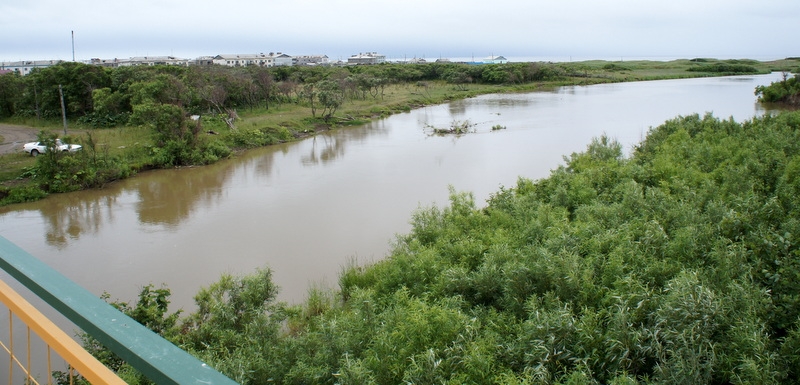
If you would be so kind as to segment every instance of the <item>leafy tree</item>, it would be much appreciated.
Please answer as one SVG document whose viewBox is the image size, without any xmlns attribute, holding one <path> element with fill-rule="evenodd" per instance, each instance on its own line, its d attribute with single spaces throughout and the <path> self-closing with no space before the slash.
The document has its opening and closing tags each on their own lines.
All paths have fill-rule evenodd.
<svg viewBox="0 0 800 385">
<path fill-rule="evenodd" d="M 129 90 L 131 97 L 131 102 L 132 106 L 147 103 L 169 104 L 181 107 L 185 106 L 188 102 L 187 97 L 187 90 L 182 80 L 173 75 L 167 74 L 159 74 L 150 79 L 133 83 L 129 86 Z"/>
<path fill-rule="evenodd" d="M 127 124 L 130 114 L 130 109 L 129 98 L 117 91 L 113 91 L 108 87 L 95 89 L 92 94 L 94 108 L 92 112 L 87 114 L 79 119 L 79 122 L 90 125 L 94 127 L 110 127 Z"/>
<path fill-rule="evenodd" d="M 344 101 L 344 96 L 338 83 L 332 80 L 322 80 L 315 83 L 306 84 L 303 86 L 302 97 L 308 104 L 311 109 L 312 117 L 316 117 L 318 110 L 323 119 L 328 121 Z"/>
<path fill-rule="evenodd" d="M 0 117 L 9 117 L 13 116 L 17 113 L 19 101 L 18 96 L 24 91 L 24 83 L 22 77 L 15 72 L 5 74 L 0 76 Z"/>
<path fill-rule="evenodd" d="M 315 88 L 317 89 L 316 96 L 321 107 L 321 115 L 324 120 L 328 121 L 342 104 L 344 101 L 344 96 L 341 88 L 339 84 L 331 80 L 324 80 L 317 83 Z"/>
<path fill-rule="evenodd" d="M 36 69 L 25 77 L 28 87 L 23 100 L 28 109 L 32 111 L 39 111 L 36 116 L 47 117 L 56 117 L 61 116 L 61 100 L 58 86 L 61 86 L 65 101 L 67 116 L 80 117 L 92 111 L 92 92 L 96 89 L 110 86 L 110 78 L 106 69 L 97 66 L 71 62 L 66 62 L 54 66 Z"/>
</svg>

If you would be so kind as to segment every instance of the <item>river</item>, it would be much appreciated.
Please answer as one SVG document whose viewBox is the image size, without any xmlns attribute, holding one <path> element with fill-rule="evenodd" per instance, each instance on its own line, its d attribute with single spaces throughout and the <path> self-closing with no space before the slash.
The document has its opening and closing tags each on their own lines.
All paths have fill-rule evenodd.
<svg viewBox="0 0 800 385">
<path fill-rule="evenodd" d="M 716 116 L 741 121 L 766 112 L 756 101 L 753 88 L 781 79 L 779 74 L 691 79 L 563 87 L 551 92 L 488 95 L 414 110 L 359 127 L 338 129 L 297 142 L 257 149 L 210 166 L 145 172 L 102 189 L 55 195 L 41 201 L 0 208 L 0 234 L 94 293 L 108 292 L 112 299 L 133 300 L 144 284 L 165 285 L 172 290 L 173 309 L 193 310 L 193 295 L 225 273 L 247 274 L 262 266 L 272 268 L 274 280 L 281 288 L 280 300 L 302 302 L 310 286 L 336 288 L 339 271 L 348 263 L 368 263 L 385 257 L 395 236 L 409 231 L 411 214 L 419 208 L 447 204 L 448 186 L 473 193 L 480 204 L 502 186 L 512 187 L 519 176 L 535 179 L 547 177 L 551 170 L 563 164 L 563 155 L 584 150 L 591 139 L 604 134 L 623 143 L 627 152 L 646 135 L 649 129 L 680 115 L 712 113 Z M 431 135 L 431 127 L 446 128 L 466 121 L 475 132 L 456 137 Z M 498 125 L 506 129 L 491 130 Z"/>
</svg>

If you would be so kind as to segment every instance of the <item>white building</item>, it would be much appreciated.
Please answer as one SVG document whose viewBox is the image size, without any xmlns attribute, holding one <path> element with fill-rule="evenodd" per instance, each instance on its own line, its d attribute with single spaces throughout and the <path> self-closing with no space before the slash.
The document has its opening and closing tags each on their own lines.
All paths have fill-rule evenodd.
<svg viewBox="0 0 800 385">
<path fill-rule="evenodd" d="M 293 65 L 325 65 L 329 64 L 329 57 L 326 55 L 301 55 L 293 57 Z"/>
<path fill-rule="evenodd" d="M 366 53 L 360 53 L 357 55 L 353 55 L 347 59 L 347 64 L 376 64 L 385 63 L 386 59 L 385 55 L 381 55 L 376 52 L 368 52 Z"/>
<path fill-rule="evenodd" d="M 37 68 L 44 68 L 56 65 L 65 62 L 61 60 L 35 60 L 33 61 L 26 61 L 4 62 L 0 62 L 0 69 L 13 71 L 18 73 L 23 76 L 28 74 L 32 71 Z"/>
<path fill-rule="evenodd" d="M 279 52 L 275 53 L 270 52 L 269 54 L 224 54 L 215 56 L 212 60 L 213 64 L 222 65 L 232 67 L 237 67 L 258 66 L 262 67 L 285 66 L 291 66 L 293 59 L 290 55 L 284 54 Z"/>
<path fill-rule="evenodd" d="M 262 54 L 241 54 L 237 55 L 233 54 L 224 54 L 215 56 L 213 60 L 214 64 L 232 67 L 240 67 L 253 66 L 270 67 L 274 66 L 274 57 Z"/>
<path fill-rule="evenodd" d="M 89 64 L 98 65 L 108 67 L 140 66 L 170 65 L 187 66 L 193 61 L 191 60 L 170 56 L 145 56 L 143 57 L 133 57 L 125 59 L 120 59 L 116 58 L 112 59 L 104 59 L 94 58 L 89 61 Z"/>
<path fill-rule="evenodd" d="M 292 66 L 293 64 L 293 57 L 289 55 L 279 52 L 276 54 L 270 53 L 270 56 L 272 56 L 274 61 L 274 65 L 277 66 Z"/>
</svg>

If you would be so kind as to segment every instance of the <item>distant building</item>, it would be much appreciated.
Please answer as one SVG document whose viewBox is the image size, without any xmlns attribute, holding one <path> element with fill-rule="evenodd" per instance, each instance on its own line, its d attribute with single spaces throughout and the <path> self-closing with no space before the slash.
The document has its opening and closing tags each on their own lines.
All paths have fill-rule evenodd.
<svg viewBox="0 0 800 385">
<path fill-rule="evenodd" d="M 285 66 L 290 66 L 293 64 L 293 60 L 292 56 L 280 52 L 276 53 L 271 52 L 267 54 L 260 53 L 258 54 L 238 54 L 232 55 L 224 54 L 215 56 L 210 60 L 214 64 L 232 67 L 237 67 L 258 66 L 262 67 Z"/>
<path fill-rule="evenodd" d="M 94 58 L 89 61 L 88 64 L 97 65 L 107 67 L 143 66 L 167 65 L 188 66 L 192 62 L 188 59 L 179 58 L 171 56 L 146 56 L 144 57 L 133 57 L 125 59 L 120 59 L 116 58 L 112 59 L 104 59 Z"/>
<path fill-rule="evenodd" d="M 107 59 L 93 58 L 89 60 L 88 64 L 101 66 L 106 67 L 118 67 L 121 60 L 116 58 L 112 59 Z M 126 61 L 129 59 L 121 59 Z"/>
<path fill-rule="evenodd" d="M 293 65 L 303 66 L 306 65 L 325 65 L 329 64 L 329 57 L 326 55 L 300 55 L 292 57 Z"/>
<path fill-rule="evenodd" d="M 0 69 L 13 71 L 18 73 L 23 76 L 28 74 L 32 71 L 37 68 L 44 68 L 56 65 L 65 62 L 61 60 L 37 60 L 35 61 L 27 61 L 5 62 L 0 62 Z"/>
<path fill-rule="evenodd" d="M 260 66 L 263 67 L 270 67 L 275 66 L 274 57 L 262 54 L 246 54 L 232 55 L 224 54 L 215 56 L 212 60 L 214 64 L 232 67 Z"/>
<path fill-rule="evenodd" d="M 277 66 L 292 66 L 293 64 L 293 57 L 289 55 L 281 53 L 282 52 L 277 52 L 276 54 L 270 53 L 270 56 L 273 57 L 274 65 Z"/>
<path fill-rule="evenodd" d="M 464 63 L 472 65 L 493 64 L 503 64 L 508 62 L 508 61 L 505 57 L 501 56 L 490 56 L 478 61 L 469 61 Z"/>
<path fill-rule="evenodd" d="M 352 65 L 365 64 L 376 64 L 385 63 L 386 59 L 385 55 L 381 55 L 376 52 L 370 52 L 366 53 L 360 53 L 357 55 L 353 55 L 347 59 L 347 63 Z"/>
<path fill-rule="evenodd" d="M 488 57 L 483 59 L 483 63 L 486 64 L 503 64 L 508 62 L 508 61 L 505 57 L 501 56 L 490 56 Z"/>
<path fill-rule="evenodd" d="M 214 56 L 202 56 L 197 58 L 193 61 L 192 65 L 203 66 L 209 66 L 214 64 L 213 59 L 214 61 Z"/>
</svg>

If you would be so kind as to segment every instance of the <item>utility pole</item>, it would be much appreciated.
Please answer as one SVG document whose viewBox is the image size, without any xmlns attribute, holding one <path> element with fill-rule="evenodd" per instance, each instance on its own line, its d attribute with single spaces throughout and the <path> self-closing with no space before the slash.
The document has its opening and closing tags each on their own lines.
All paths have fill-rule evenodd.
<svg viewBox="0 0 800 385">
<path fill-rule="evenodd" d="M 67 134 L 67 122 L 65 110 L 65 106 L 63 92 L 61 84 L 59 84 L 59 90 L 61 106 L 64 133 L 65 137 Z"/>
<path fill-rule="evenodd" d="M 75 62 L 75 54 L 74 37 L 74 31 L 71 31 L 72 41 L 72 61 Z"/>
</svg>

